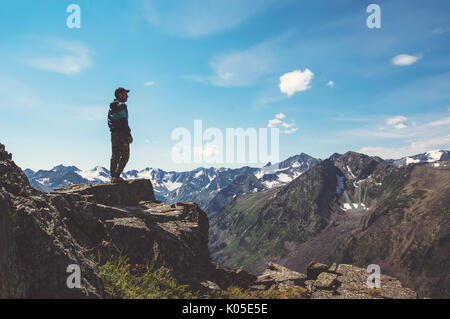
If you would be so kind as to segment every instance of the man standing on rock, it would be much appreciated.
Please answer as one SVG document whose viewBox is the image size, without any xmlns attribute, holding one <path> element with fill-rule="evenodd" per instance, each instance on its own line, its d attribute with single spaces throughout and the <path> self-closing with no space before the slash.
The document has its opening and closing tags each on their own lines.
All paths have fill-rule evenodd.
<svg viewBox="0 0 450 319">
<path fill-rule="evenodd" d="M 130 153 L 130 145 L 133 141 L 128 123 L 128 111 L 126 103 L 128 99 L 128 94 L 130 91 L 120 87 L 115 92 L 116 99 L 111 103 L 108 115 L 108 125 L 111 131 L 112 155 L 110 165 L 110 170 L 111 178 L 113 183 L 123 182 L 124 180 L 120 177 L 129 159 Z"/>
</svg>

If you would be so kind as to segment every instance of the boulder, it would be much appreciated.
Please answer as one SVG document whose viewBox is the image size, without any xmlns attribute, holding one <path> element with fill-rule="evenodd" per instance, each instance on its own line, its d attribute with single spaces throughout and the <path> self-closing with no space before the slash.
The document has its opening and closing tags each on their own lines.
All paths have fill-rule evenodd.
<svg viewBox="0 0 450 319">
<path fill-rule="evenodd" d="M 309 280 L 313 280 L 317 279 L 318 275 L 323 272 L 328 270 L 329 266 L 324 264 L 313 262 L 311 262 L 307 269 L 307 277 Z"/>
<path fill-rule="evenodd" d="M 297 286 L 302 286 L 306 279 L 306 275 L 296 272 L 278 264 L 273 262 L 270 262 L 267 267 L 263 274 L 258 277 L 255 283 L 253 288 L 258 290 L 262 287 L 269 288 L 278 288 L 282 287 L 285 288 Z"/>
</svg>

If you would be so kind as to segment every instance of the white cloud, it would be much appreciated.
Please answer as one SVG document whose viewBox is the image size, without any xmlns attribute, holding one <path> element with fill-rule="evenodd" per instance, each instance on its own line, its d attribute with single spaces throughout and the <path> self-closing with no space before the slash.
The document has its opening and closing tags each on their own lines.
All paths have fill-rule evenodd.
<svg viewBox="0 0 450 319">
<path fill-rule="evenodd" d="M 407 121 L 407 118 L 403 116 L 399 115 L 400 116 L 397 116 L 386 119 L 386 123 L 389 125 L 394 125 Z"/>
<path fill-rule="evenodd" d="M 280 82 L 279 86 L 282 93 L 286 93 L 290 97 L 297 92 L 301 92 L 307 90 L 311 88 L 310 84 L 315 74 L 308 69 L 305 69 L 305 71 L 297 70 L 285 74 L 280 77 Z"/>
<path fill-rule="evenodd" d="M 327 86 L 333 87 L 334 85 L 334 81 L 330 80 L 327 84 Z"/>
<path fill-rule="evenodd" d="M 426 152 L 435 149 L 450 149 L 450 135 L 445 136 L 430 138 L 426 138 L 415 141 L 406 146 L 397 148 L 373 147 L 365 147 L 357 151 L 371 156 L 378 156 L 387 159 L 394 159 L 401 158 L 406 156 L 410 156 Z"/>
<path fill-rule="evenodd" d="M 395 56 L 391 61 L 392 64 L 398 66 L 406 66 L 411 65 L 417 62 L 420 58 L 419 56 L 414 56 L 406 54 L 402 54 Z"/>
<path fill-rule="evenodd" d="M 69 75 L 77 74 L 93 65 L 92 58 L 93 52 L 81 43 L 59 42 L 54 42 L 53 44 L 56 49 L 63 51 L 62 54 L 49 57 L 40 57 L 28 58 L 24 60 L 25 63 L 33 67 L 38 69 L 62 74 Z"/>
<path fill-rule="evenodd" d="M 273 128 L 277 127 L 283 123 L 282 121 L 276 118 L 275 119 L 269 120 L 268 126 L 269 128 Z"/>
<path fill-rule="evenodd" d="M 285 130 L 282 132 L 285 134 L 292 134 L 296 132 L 297 130 L 298 132 L 298 128 L 291 128 L 293 129 Z"/>
<path fill-rule="evenodd" d="M 282 113 L 280 113 L 275 115 L 275 118 L 268 121 L 268 128 L 274 128 L 281 127 L 285 129 L 280 132 L 286 134 L 291 134 L 299 130 L 297 129 L 299 128 L 295 128 L 295 123 L 290 123 L 290 124 L 283 121 L 286 117 L 286 115 Z"/>
<path fill-rule="evenodd" d="M 280 125 L 285 128 L 290 128 L 294 126 L 294 123 L 291 124 L 283 123 Z"/>
<path fill-rule="evenodd" d="M 156 83 L 153 81 L 148 81 L 144 83 L 144 86 L 151 87 L 149 86 L 154 86 Z"/>
</svg>

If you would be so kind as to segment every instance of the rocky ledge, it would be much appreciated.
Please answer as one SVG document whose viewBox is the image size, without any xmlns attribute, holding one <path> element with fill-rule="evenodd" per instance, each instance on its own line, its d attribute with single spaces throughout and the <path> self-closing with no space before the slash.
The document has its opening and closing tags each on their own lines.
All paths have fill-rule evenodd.
<svg viewBox="0 0 450 319">
<path fill-rule="evenodd" d="M 72 185 L 56 190 L 50 194 L 33 189 L 24 173 L 12 160 L 11 154 L 7 153 L 4 146 L 0 143 L 0 298 L 104 298 L 104 284 L 97 267 L 98 261 L 125 256 L 134 264 L 151 263 L 157 266 L 172 268 L 174 277 L 196 289 L 224 289 L 234 286 L 256 290 L 287 289 L 297 286 L 307 288 L 311 298 L 367 298 L 372 297 L 364 287 L 367 277 L 364 270 L 348 265 L 335 266 L 334 270 L 328 267 L 313 265 L 307 275 L 297 273 L 271 262 L 265 272 L 258 278 L 242 270 L 232 270 L 214 263 L 210 257 L 208 247 L 209 222 L 206 215 L 195 203 L 185 202 L 169 204 L 155 200 L 152 185 L 149 180 L 134 180 L 119 184 L 92 185 L 88 184 Z M 412 298 L 416 295 L 393 278 L 383 277 L 386 284 L 378 296 L 389 298 Z M 67 270 L 69 265 L 78 265 L 81 271 L 82 289 L 69 289 L 66 284 L 69 274 Z"/>
<path fill-rule="evenodd" d="M 12 160 L 11 154 L 6 152 L 4 146 L 0 144 L 0 298 L 100 298 L 104 296 L 104 286 L 97 267 L 99 255 L 102 260 L 124 256 L 133 264 L 151 263 L 157 266 L 163 265 L 173 270 L 173 275 L 181 282 L 196 288 L 204 287 L 218 289 L 223 289 L 233 285 L 243 287 L 249 286 L 257 277 L 240 270 L 232 270 L 218 265 L 211 261 L 207 244 L 209 224 L 206 214 L 194 203 L 185 202 L 174 204 L 161 203 L 155 199 L 151 182 L 147 180 L 134 180 L 119 184 L 92 185 L 88 184 L 71 185 L 48 194 L 33 189 L 22 171 Z M 82 289 L 69 289 L 66 284 L 68 275 L 67 266 L 76 264 L 80 266 L 82 277 Z"/>
<path fill-rule="evenodd" d="M 293 288 L 297 286 L 306 289 L 308 297 L 312 299 L 416 299 L 417 295 L 413 290 L 403 287 L 400 281 L 390 276 L 381 275 L 380 280 L 380 288 L 368 289 L 367 284 L 368 274 L 365 269 L 345 264 L 339 264 L 327 265 L 313 262 L 309 265 L 306 275 L 291 270 L 275 263 L 270 263 L 264 273 L 258 277 L 251 289 L 286 289 Z"/>
</svg>

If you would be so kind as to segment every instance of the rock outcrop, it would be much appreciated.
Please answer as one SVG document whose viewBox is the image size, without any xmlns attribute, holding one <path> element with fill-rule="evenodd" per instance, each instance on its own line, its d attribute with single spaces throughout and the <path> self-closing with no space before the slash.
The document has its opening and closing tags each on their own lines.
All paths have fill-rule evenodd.
<svg viewBox="0 0 450 319">
<path fill-rule="evenodd" d="M 6 152 L 4 146 L 0 143 L 0 298 L 74 298 L 101 297 L 103 293 L 103 284 L 95 263 L 88 255 L 88 251 L 75 240 L 68 228 L 69 220 L 65 219 L 62 213 L 56 209 L 52 202 L 52 198 L 30 187 L 28 180 L 22 170 L 15 165 L 10 154 Z M 67 270 L 69 265 L 79 265 L 82 275 L 82 289 L 68 289 L 66 283 L 68 275 Z"/>
<path fill-rule="evenodd" d="M 307 275 L 302 274 L 291 270 L 276 263 L 270 262 L 263 274 L 258 277 L 255 283 L 251 288 L 256 290 L 261 289 L 288 289 L 296 287 L 301 287 L 306 289 L 308 297 L 312 299 L 416 299 L 417 295 L 413 290 L 403 287 L 399 280 L 389 276 L 383 275 L 380 276 L 380 289 L 375 288 L 369 289 L 367 285 L 368 274 L 365 269 L 345 264 L 338 264 L 328 265 L 317 263 L 311 263 L 307 270 Z"/>
<path fill-rule="evenodd" d="M 177 279 L 196 288 L 204 287 L 225 288 L 231 285 L 247 287 L 257 278 L 241 270 L 232 270 L 218 265 L 211 261 L 207 244 L 209 223 L 206 214 L 194 203 L 166 204 L 156 200 L 150 180 L 135 180 L 119 184 L 92 185 L 88 184 L 71 185 L 48 194 L 33 189 L 21 169 L 15 165 L 11 157 L 0 143 L 0 297 L 7 298 L 103 298 L 103 283 L 95 262 L 99 255 L 104 260 L 114 257 L 126 256 L 131 263 L 139 264 L 148 262 L 170 268 Z M 82 289 L 68 289 L 66 282 L 68 277 L 67 266 L 76 264 L 81 268 Z"/>
</svg>

